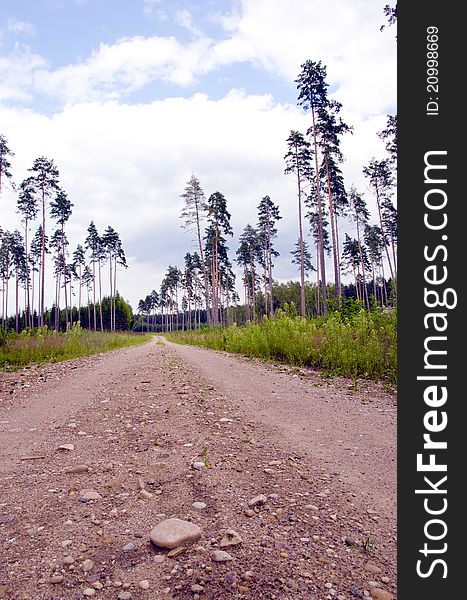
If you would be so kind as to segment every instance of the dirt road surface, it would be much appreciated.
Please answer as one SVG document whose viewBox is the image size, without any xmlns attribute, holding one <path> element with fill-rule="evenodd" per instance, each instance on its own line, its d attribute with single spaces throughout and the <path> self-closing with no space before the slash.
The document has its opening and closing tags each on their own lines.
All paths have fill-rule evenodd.
<svg viewBox="0 0 467 600">
<path fill-rule="evenodd" d="M 396 406 L 394 393 L 375 383 L 334 378 L 323 379 L 318 372 L 270 364 L 198 348 L 173 345 L 157 337 L 149 344 L 53 365 L 34 366 L 15 373 L 0 373 L 0 598 L 28 600 L 109 599 L 220 599 L 238 598 L 344 600 L 359 598 L 390 600 L 396 597 Z M 202 537 L 172 551 L 155 546 L 148 537 L 155 524 L 173 517 L 198 524 Z"/>
</svg>

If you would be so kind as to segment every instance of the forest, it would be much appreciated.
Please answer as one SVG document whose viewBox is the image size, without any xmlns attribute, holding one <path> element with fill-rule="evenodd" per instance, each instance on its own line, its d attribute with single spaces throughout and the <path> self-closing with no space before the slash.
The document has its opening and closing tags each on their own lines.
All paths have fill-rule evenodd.
<svg viewBox="0 0 467 600">
<path fill-rule="evenodd" d="M 274 279 L 274 260 L 279 254 L 275 247 L 281 215 L 279 206 L 267 194 L 257 204 L 257 222 L 246 224 L 240 236 L 234 260 L 230 258 L 227 239 L 233 235 L 226 197 L 218 190 L 207 197 L 198 178 L 192 174 L 181 196 L 184 202 L 181 214 L 184 228 L 194 232 L 197 250 L 185 254 L 182 267 L 169 265 L 159 290 L 154 289 L 138 303 L 139 325 L 149 331 L 169 331 L 197 329 L 204 325 L 211 326 L 256 322 L 287 305 L 294 305 L 302 318 L 326 317 L 332 311 L 346 312 L 353 303 L 365 310 L 395 306 L 397 294 L 397 212 L 394 203 L 396 180 L 397 116 L 388 114 L 386 128 L 377 134 L 385 143 L 387 155 L 380 159 L 372 158 L 362 169 L 377 208 L 377 222 L 372 224 L 367 201 L 362 193 L 353 186 L 347 189 L 341 167 L 345 158 L 341 150 L 341 137 L 352 133 L 352 126 L 344 122 L 340 115 L 342 104 L 329 97 L 325 65 L 308 60 L 303 64 L 297 80 L 298 104 L 310 117 L 310 126 L 306 132 L 291 130 L 286 142 L 287 151 L 284 157 L 284 174 L 293 177 L 296 185 L 297 241 L 291 252 L 291 262 L 299 271 L 299 281 L 279 282 Z M 234 263 L 241 273 L 243 298 L 241 302 L 235 283 Z M 345 234 L 344 241 L 339 238 L 342 221 L 353 227 L 354 235 Z M 331 259 L 333 275 L 329 281 L 326 257 Z M 311 234 L 313 251 L 306 239 L 306 227 Z M 345 275 L 352 277 L 352 283 L 343 284 Z"/>
<path fill-rule="evenodd" d="M 297 240 L 290 252 L 291 265 L 298 271 L 298 278 L 283 282 L 274 278 L 274 261 L 279 255 L 277 248 L 282 208 L 268 194 L 258 200 L 256 223 L 246 223 L 233 254 L 227 240 L 233 237 L 228 201 L 218 189 L 207 196 L 198 177 L 192 173 L 180 197 L 183 202 L 181 213 L 182 227 L 193 235 L 196 249 L 185 253 L 182 266 L 169 265 L 160 285 L 140 300 L 135 313 L 118 291 L 118 272 L 128 267 L 120 235 L 110 224 L 101 234 L 92 220 L 77 247 L 71 251 L 65 230 L 74 206 L 61 186 L 59 172 L 53 160 L 39 156 L 28 170 L 30 175 L 18 185 L 13 182 L 10 159 L 14 155 L 5 136 L 0 134 L 0 194 L 6 183 L 15 190 L 21 227 L 12 231 L 0 230 L 1 320 L 2 332 L 67 331 L 75 326 L 95 332 L 131 331 L 172 333 L 213 328 L 213 335 L 178 339 L 229 350 L 228 327 L 264 325 L 265 332 L 275 318 L 284 325 L 284 316 L 295 321 L 299 331 L 303 331 L 298 319 L 306 320 L 326 337 L 327 320 L 354 327 L 354 341 L 361 312 L 377 315 L 367 322 L 373 329 L 380 313 L 387 317 L 377 325 L 380 362 L 374 374 L 395 373 L 397 278 L 397 211 L 394 205 L 396 179 L 397 116 L 388 114 L 385 129 L 376 134 L 385 142 L 386 156 L 372 159 L 361 168 L 376 209 L 374 223 L 365 194 L 344 182 L 342 167 L 345 157 L 340 147 L 343 136 L 352 134 L 353 128 L 341 116 L 342 104 L 329 96 L 326 65 L 309 60 L 302 64 L 296 81 L 297 104 L 310 119 L 306 132 L 292 130 L 285 141 L 284 176 L 292 179 L 296 190 Z M 310 349 L 318 338 L 310 333 L 306 335 L 305 354 L 288 355 L 288 361 L 325 366 L 324 356 L 311 358 Z M 285 349 L 251 351 L 250 339 L 245 345 L 235 343 L 235 351 L 284 358 Z M 352 365 L 348 374 L 368 374 L 374 367 Z M 54 301 L 51 307 L 45 307 L 46 289 L 53 289 Z M 231 334 L 238 342 L 237 329 Z M 219 333 L 219 328 L 226 328 L 227 333 Z M 14 307 L 8 303 L 13 295 Z M 392 358 L 387 366 L 386 355 Z"/>
</svg>

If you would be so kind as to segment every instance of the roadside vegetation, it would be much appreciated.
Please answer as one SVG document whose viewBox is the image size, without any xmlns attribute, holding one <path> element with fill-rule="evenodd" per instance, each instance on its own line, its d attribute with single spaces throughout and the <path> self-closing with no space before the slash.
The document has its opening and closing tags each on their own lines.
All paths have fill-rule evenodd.
<svg viewBox="0 0 467 600">
<path fill-rule="evenodd" d="M 348 376 L 354 378 L 360 377 L 386 381 L 394 385 L 397 380 L 397 318 L 395 310 L 388 312 L 377 310 L 370 312 L 363 310 L 345 315 L 335 311 L 326 318 L 305 319 L 295 315 L 295 306 L 276 311 L 274 318 L 264 318 L 261 323 L 251 323 L 243 327 L 233 325 L 226 328 L 205 328 L 197 330 L 172 332 L 163 334 L 172 342 L 194 345 L 266 359 L 272 359 L 291 364 L 319 368 L 328 374 Z"/>
<path fill-rule="evenodd" d="M 22 367 L 31 363 L 56 362 L 108 351 L 128 346 L 141 344 L 150 340 L 152 336 L 148 334 L 142 334 L 115 332 L 95 332 L 82 329 L 76 324 L 65 333 L 58 333 L 45 327 L 32 330 L 25 330 L 18 334 L 14 332 L 0 332 L 0 370 L 8 370 Z"/>
</svg>

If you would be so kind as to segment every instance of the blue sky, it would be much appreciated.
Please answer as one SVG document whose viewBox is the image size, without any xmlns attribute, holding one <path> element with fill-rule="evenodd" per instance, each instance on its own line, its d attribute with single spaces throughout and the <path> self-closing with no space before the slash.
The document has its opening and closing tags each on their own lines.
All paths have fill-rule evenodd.
<svg viewBox="0 0 467 600">
<path fill-rule="evenodd" d="M 344 105 L 342 114 L 355 131 L 341 143 L 346 159 L 343 168 L 347 186 L 355 183 L 365 194 L 374 213 L 374 203 L 360 171 L 373 156 L 384 157 L 384 146 L 376 134 L 384 127 L 387 114 L 396 112 L 396 47 L 394 26 L 380 33 L 385 2 L 370 0 L 232 0 L 193 2 L 141 0 L 3 0 L 0 21 L 0 133 L 6 136 L 15 155 L 12 161 L 14 181 L 19 184 L 38 155 L 52 158 L 60 170 L 61 182 L 75 205 L 69 224 L 70 249 L 82 240 L 91 218 L 102 232 L 109 223 L 120 232 L 131 268 L 121 274 L 120 290 L 133 306 L 152 289 L 158 287 L 168 263 L 181 265 L 185 252 L 194 249 L 191 236 L 180 228 L 181 193 L 192 171 L 197 175 L 207 195 L 219 189 L 226 196 L 236 234 L 230 244 L 233 259 L 239 233 L 247 222 L 256 223 L 256 206 L 266 193 L 279 204 L 284 217 L 279 224 L 277 278 L 286 279 L 297 276 L 289 255 L 297 236 L 296 198 L 293 179 L 284 175 L 285 140 L 291 129 L 307 130 L 308 118 L 296 105 L 295 77 L 306 59 L 321 60 L 327 67 L 331 94 Z M 6 189 L 1 195 L 1 228 L 19 228 L 14 191 Z"/>
</svg>

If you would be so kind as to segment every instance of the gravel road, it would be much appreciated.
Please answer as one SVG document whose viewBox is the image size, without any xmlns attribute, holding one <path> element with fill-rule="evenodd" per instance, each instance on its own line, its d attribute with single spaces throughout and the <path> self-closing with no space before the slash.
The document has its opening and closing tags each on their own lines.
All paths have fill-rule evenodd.
<svg viewBox="0 0 467 600">
<path fill-rule="evenodd" d="M 236 598 L 347 600 L 358 598 L 389 600 L 396 598 L 396 402 L 394 393 L 375 383 L 322 377 L 318 372 L 271 364 L 198 348 L 174 345 L 157 338 L 145 345 L 52 365 L 33 366 L 15 373 L 0 373 L 0 598 L 28 600 L 67 600 L 94 596 L 103 599 L 211 599 Z M 150 543 L 150 531 L 157 523 L 173 517 L 194 523 L 201 528 L 201 539 L 169 551 Z"/>
</svg>

